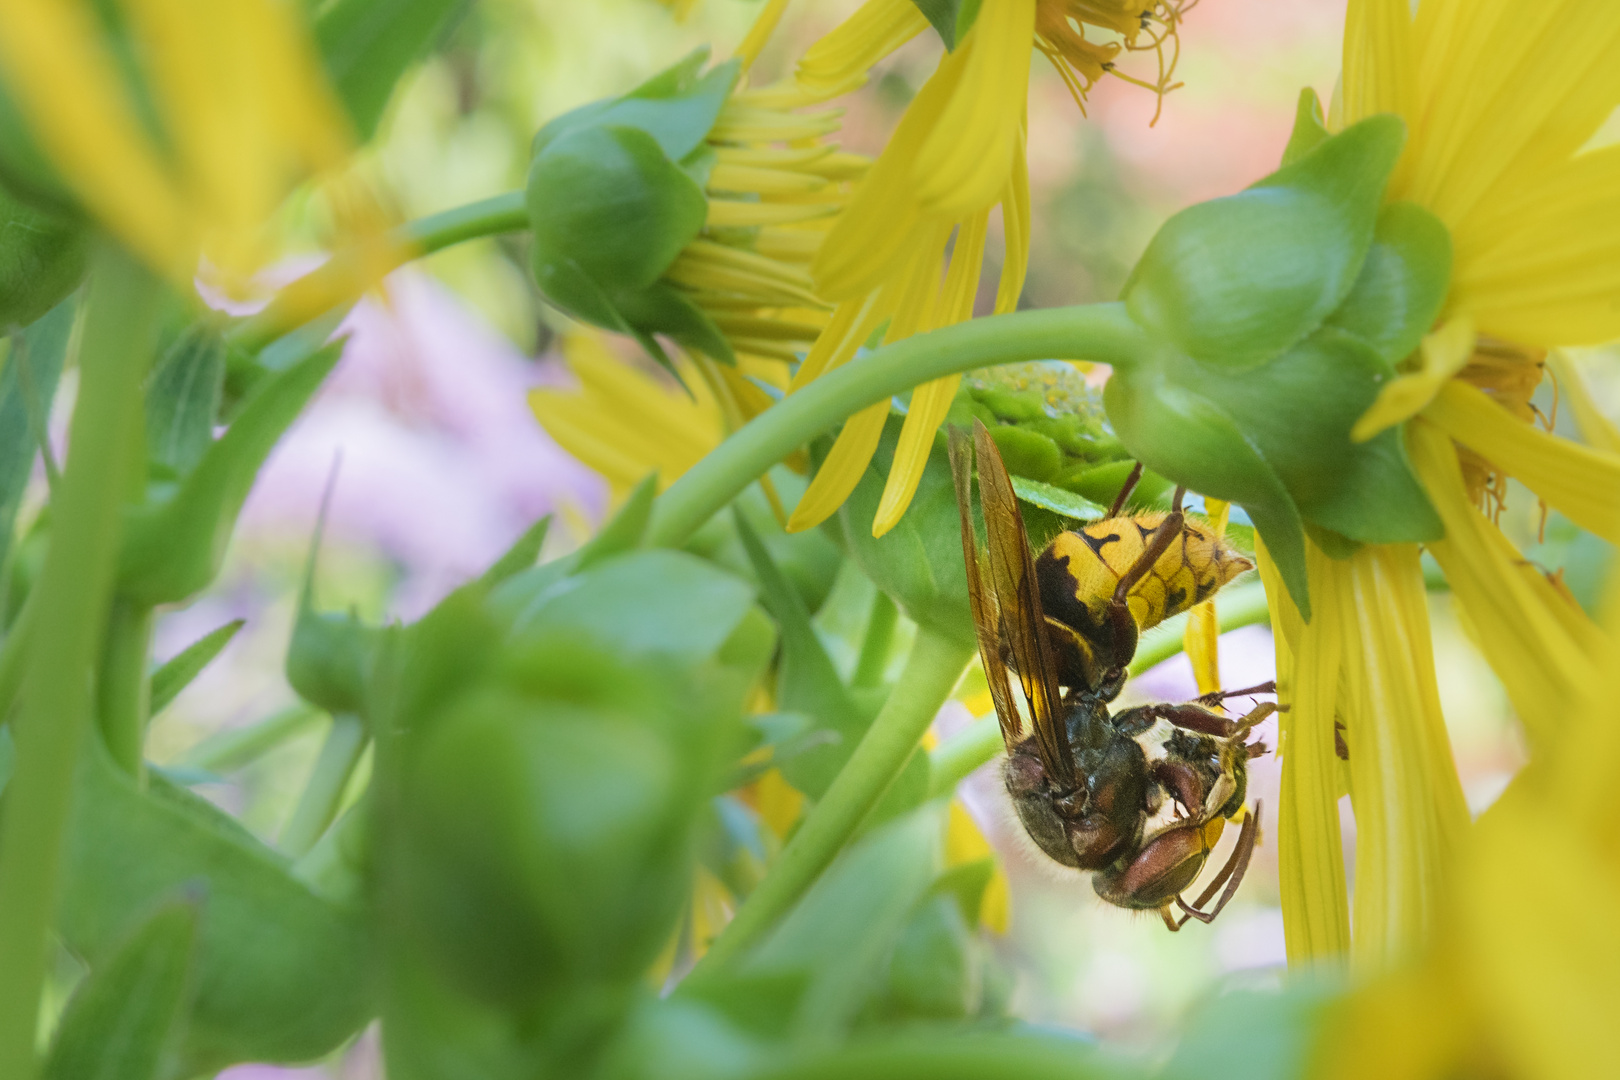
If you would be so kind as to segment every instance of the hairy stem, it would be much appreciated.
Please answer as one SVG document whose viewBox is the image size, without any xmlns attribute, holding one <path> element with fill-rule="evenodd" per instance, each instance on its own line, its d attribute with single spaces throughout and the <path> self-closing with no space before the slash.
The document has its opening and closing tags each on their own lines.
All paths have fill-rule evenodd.
<svg viewBox="0 0 1620 1080">
<path fill-rule="evenodd" d="M 129 472 L 137 464 L 127 459 L 142 409 L 141 385 L 149 361 L 160 287 L 147 271 L 119 251 L 110 250 L 99 255 L 91 285 L 80 359 L 80 381 L 65 471 L 52 499 L 52 536 L 37 588 L 38 597 L 26 653 L 21 712 L 15 725 L 16 765 L 0 830 L 0 1075 L 12 1080 L 31 1080 L 36 1074 L 35 1043 L 39 1002 L 46 957 L 46 936 L 57 894 L 62 840 L 70 806 L 75 767 L 93 706 L 91 674 L 102 645 Z"/>
<path fill-rule="evenodd" d="M 648 536 L 654 546 L 677 546 L 746 487 L 793 450 L 865 407 L 933 379 L 990 365 L 1065 356 L 1113 363 L 1128 362 L 1145 347 L 1145 339 L 1120 302 L 1058 309 L 1024 311 L 976 319 L 898 341 L 816 379 L 740 428 L 687 472 L 656 501 Z"/>
<path fill-rule="evenodd" d="M 719 967 L 753 944 L 783 916 L 843 848 L 898 775 L 937 712 L 959 680 L 971 653 L 969 647 L 919 627 L 913 648 L 889 698 L 834 781 L 788 843 L 775 864 L 704 957 L 699 969 Z"/>
<path fill-rule="evenodd" d="M 252 353 L 327 311 L 358 298 L 377 277 L 408 262 L 468 240 L 525 229 L 530 223 L 522 191 L 509 192 L 401 225 L 390 232 L 381 251 L 335 253 L 324 265 L 283 288 L 264 310 L 234 327 L 227 337 L 232 343 Z"/>
</svg>

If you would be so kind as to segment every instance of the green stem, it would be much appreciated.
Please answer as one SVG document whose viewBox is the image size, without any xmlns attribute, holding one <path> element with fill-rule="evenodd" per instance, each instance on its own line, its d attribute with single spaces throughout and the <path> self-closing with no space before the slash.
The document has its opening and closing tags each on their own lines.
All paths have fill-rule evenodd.
<svg viewBox="0 0 1620 1080">
<path fill-rule="evenodd" d="M 279 840 L 280 850 L 297 859 L 309 851 L 336 817 L 344 790 L 365 748 L 368 738 L 364 723 L 354 714 L 340 713 L 335 715 L 331 726 L 301 797 Z"/>
<path fill-rule="evenodd" d="M 871 688 L 880 686 L 887 670 L 898 618 L 898 606 L 885 592 L 877 590 L 851 684 L 855 688 Z"/>
<path fill-rule="evenodd" d="M 688 471 L 656 501 L 648 536 L 651 546 L 677 546 L 758 477 L 794 450 L 860 409 L 933 379 L 990 365 L 1062 357 L 1114 363 L 1129 362 L 1146 348 L 1146 339 L 1119 302 L 1086 306 L 1019 312 L 976 319 L 898 341 L 816 379 L 739 429 Z"/>
<path fill-rule="evenodd" d="M 35 600 L 37 588 L 30 592 L 0 647 L 0 724 L 6 723 L 19 694 L 28 654 L 25 645 L 30 639 L 38 605 Z"/>
<path fill-rule="evenodd" d="M 1002 751 L 1002 738 L 997 717 L 993 713 L 975 721 L 940 744 L 930 755 L 929 797 L 934 798 L 952 791 L 958 783 Z M 1268 621 L 1269 615 L 1263 588 L 1256 584 L 1221 593 L 1216 607 L 1220 633 Z M 1144 640 L 1130 666 L 1131 674 L 1136 675 L 1183 651 L 1186 617 L 1184 613 L 1165 621 Z"/>
<path fill-rule="evenodd" d="M 524 191 L 512 191 L 411 222 L 390 231 L 383 252 L 339 252 L 316 270 L 284 287 L 264 310 L 236 325 L 226 336 L 231 343 L 254 353 L 276 339 L 341 304 L 358 298 L 380 275 L 410 261 L 464 241 L 529 228 Z"/>
<path fill-rule="evenodd" d="M 144 774 L 143 749 L 150 704 L 148 662 L 153 622 L 152 606 L 121 599 L 114 602 L 109 616 L 100 682 L 98 686 L 100 705 L 98 714 L 104 740 L 115 762 L 140 781 Z"/>
<path fill-rule="evenodd" d="M 216 733 L 194 746 L 174 762 L 175 766 L 222 774 L 243 767 L 301 733 L 323 714 L 305 703 L 288 707 L 250 726 Z"/>
<path fill-rule="evenodd" d="M 759 939 L 799 898 L 842 849 L 897 776 L 961 676 L 970 655 L 970 647 L 920 626 L 906 665 L 882 709 L 833 782 L 795 832 L 778 859 L 701 961 L 699 970 L 721 967 Z"/>
<path fill-rule="evenodd" d="M 114 249 L 97 257 L 79 360 L 80 382 L 70 433 L 70 448 L 62 480 L 52 499 L 52 537 L 40 578 L 22 694 L 22 709 L 15 726 L 16 771 L 8 788 L 6 811 L 0 823 L 0 1075 L 11 1080 L 31 1080 L 36 1075 L 35 1044 L 48 929 L 57 895 L 62 843 L 83 734 L 92 717 L 92 671 L 102 645 L 129 472 L 135 465 L 126 454 L 141 416 L 143 385 L 162 288 L 143 267 Z"/>
</svg>

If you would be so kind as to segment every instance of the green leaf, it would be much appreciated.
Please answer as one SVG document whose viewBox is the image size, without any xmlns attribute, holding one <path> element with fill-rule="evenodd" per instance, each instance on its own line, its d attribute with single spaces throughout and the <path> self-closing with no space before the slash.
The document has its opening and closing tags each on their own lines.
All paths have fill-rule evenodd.
<svg viewBox="0 0 1620 1080">
<path fill-rule="evenodd" d="M 203 897 L 184 894 L 164 902 L 77 988 L 61 1019 L 44 1070 L 45 1080 L 165 1080 L 170 1075 L 185 1023 Z"/>
<path fill-rule="evenodd" d="M 150 713 L 154 716 L 167 706 L 226 646 L 246 622 L 242 619 L 237 619 L 221 626 L 194 642 L 153 672 L 150 682 Z"/>
<path fill-rule="evenodd" d="M 269 377 L 246 404 L 224 435 L 209 446 L 198 464 L 171 496 L 136 507 L 127 515 L 119 572 L 119 588 L 129 599 L 152 605 L 183 601 L 208 585 L 218 570 L 245 498 L 264 460 L 342 355 L 343 341 L 321 347 L 286 370 Z"/>
<path fill-rule="evenodd" d="M 976 20 L 983 0 L 911 0 L 934 27 L 947 49 L 953 51 L 962 42 Z"/>
<path fill-rule="evenodd" d="M 539 520 L 522 534 L 497 561 L 491 565 L 479 579 L 484 587 L 491 588 L 520 571 L 530 568 L 536 563 L 548 532 L 552 517 L 548 515 Z"/>
<path fill-rule="evenodd" d="M 835 578 L 844 562 L 843 554 L 827 530 L 818 529 L 789 534 L 782 528 L 759 484 L 752 485 L 732 502 L 733 509 L 746 519 L 777 566 L 812 613 L 819 611 L 833 589 Z M 717 514 L 695 532 L 682 548 L 748 580 L 756 580 L 754 569 L 731 515 Z M 783 503 L 791 506 L 808 486 L 805 479 L 779 465 L 768 474 Z"/>
<path fill-rule="evenodd" d="M 962 1020 L 976 1012 L 982 991 L 977 941 L 954 896 L 934 894 L 922 899 L 896 941 L 889 968 L 883 1012 L 903 1018 L 928 1018 L 942 1020 Z"/>
<path fill-rule="evenodd" d="M 887 962 L 919 902 L 928 891 L 939 870 L 943 832 L 940 805 L 927 806 L 876 829 L 840 855 L 768 937 L 734 966 L 744 975 L 808 973 L 808 984 L 792 1027 L 801 1039 L 831 1038 L 848 1030 L 869 998 L 881 988 Z"/>
<path fill-rule="evenodd" d="M 338 1046 L 363 1026 L 371 1012 L 365 929 L 289 876 L 285 860 L 251 836 L 232 817 L 154 774 L 145 793 L 94 748 L 81 764 L 67 837 L 58 926 L 67 944 L 95 967 L 107 962 L 140 919 L 167 896 L 200 883 L 205 898 L 196 958 L 196 995 L 183 1042 L 184 1076 L 244 1061 L 285 1062 L 313 1060 Z"/>
<path fill-rule="evenodd" d="M 781 636 L 781 657 L 777 668 L 776 707 L 813 717 L 818 728 L 835 736 L 780 762 L 784 777 L 797 789 L 815 799 L 823 795 L 868 727 L 873 715 L 857 707 L 810 622 L 808 609 L 775 564 L 744 517 L 734 511 L 735 524 L 759 582 L 761 602 L 776 620 Z"/>
<path fill-rule="evenodd" d="M 88 234 L 83 222 L 53 215 L 16 199 L 4 187 L 0 187 L 0 331 L 35 323 L 76 289 L 87 271 L 89 247 Z"/>
<path fill-rule="evenodd" d="M 1093 521 L 1102 519 L 1106 515 L 1107 507 L 1082 496 L 1059 487 L 1018 476 L 1012 476 L 1012 483 L 1015 493 L 1020 500 L 1077 521 Z"/>
<path fill-rule="evenodd" d="M 1207 1080 L 1212 1077 L 1241 1077 L 1245 1080 L 1287 1080 L 1308 1074 L 1321 1025 L 1336 997 L 1331 979 L 1316 976 L 1311 982 L 1297 983 L 1285 992 L 1234 991 L 1215 997 L 1196 1011 L 1173 1057 L 1160 1075 L 1158 1080 Z"/>
<path fill-rule="evenodd" d="M 185 476 L 195 467 L 213 442 L 213 430 L 221 403 L 225 377 L 225 341 L 216 326 L 200 322 L 186 329 L 158 361 L 148 379 L 146 402 L 146 434 L 149 460 L 174 476 Z"/>
<path fill-rule="evenodd" d="M 77 311 L 77 303 L 70 297 L 9 342 L 9 351 L 0 367 L 0 566 L 4 563 L 12 542 L 17 513 L 42 441 Z"/>
<path fill-rule="evenodd" d="M 406 71 L 442 38 L 454 18 L 465 5 L 464 0 L 335 0 L 320 6 L 314 27 L 314 36 L 332 84 L 347 111 L 361 142 L 371 139 L 387 105 Z"/>
</svg>

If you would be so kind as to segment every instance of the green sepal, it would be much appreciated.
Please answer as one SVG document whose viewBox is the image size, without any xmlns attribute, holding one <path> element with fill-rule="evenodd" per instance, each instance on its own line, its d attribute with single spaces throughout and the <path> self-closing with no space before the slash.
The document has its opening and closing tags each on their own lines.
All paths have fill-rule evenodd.
<svg viewBox="0 0 1620 1080">
<path fill-rule="evenodd" d="M 77 987 L 59 1023 L 43 1073 L 46 1080 L 167 1080 L 172 1074 L 191 996 L 193 964 L 200 916 L 205 897 L 190 889 L 164 902 Z"/>
<path fill-rule="evenodd" d="M 963 40 L 975 22 L 983 0 L 912 0 L 936 31 L 947 49 L 953 51 Z"/>
<path fill-rule="evenodd" d="M 1200 363 L 1233 371 L 1255 368 L 1299 341 L 1320 325 L 1350 292 L 1372 240 L 1385 184 L 1404 144 L 1405 126 L 1397 116 L 1379 115 L 1360 122 L 1241 193 L 1195 205 L 1173 216 L 1155 236 L 1122 290 L 1131 317 L 1158 340 Z"/>
<path fill-rule="evenodd" d="M 871 464 L 837 514 L 847 552 L 874 584 L 887 593 L 911 620 L 947 638 L 967 644 L 977 641 L 971 621 L 957 507 L 947 454 L 937 439 L 908 510 L 892 530 L 880 538 L 873 538 L 872 527 L 904 418 L 891 413 Z"/>
<path fill-rule="evenodd" d="M 501 556 L 480 576 L 479 581 L 485 588 L 492 588 L 513 575 L 534 566 L 546 539 L 552 519 L 551 515 L 547 515 L 525 530 Z"/>
<path fill-rule="evenodd" d="M 191 1076 L 241 1062 L 299 1062 L 328 1054 L 362 1027 L 371 1014 L 367 934 L 362 924 L 320 899 L 289 875 L 286 860 L 253 837 L 232 817 L 153 772 L 143 793 L 92 742 L 80 767 L 65 848 L 58 928 L 65 942 L 94 967 L 108 962 L 139 920 L 176 891 L 200 885 L 205 906 L 197 945 L 194 1004 L 186 1024 L 180 1075 Z"/>
<path fill-rule="evenodd" d="M 194 642 L 154 671 L 151 676 L 149 714 L 155 716 L 170 704 L 179 693 L 225 648 L 246 622 L 242 619 L 236 619 L 221 626 Z"/>
<path fill-rule="evenodd" d="M 218 571 L 237 518 L 258 471 L 286 428 L 294 421 L 341 355 L 345 342 L 339 341 L 320 347 L 289 368 L 267 378 L 241 410 L 224 435 L 209 445 L 192 471 L 172 491 L 158 493 L 127 513 L 118 576 L 119 590 L 131 600 L 153 605 L 183 601 L 207 586 Z"/>
<path fill-rule="evenodd" d="M 588 127 L 620 127 L 636 129 L 652 137 L 669 160 L 680 163 L 701 146 L 718 118 L 719 113 L 741 69 L 736 59 L 716 66 L 705 74 L 701 71 L 709 56 L 709 49 L 704 45 L 623 96 L 588 104 L 549 121 L 535 135 L 530 152 L 537 157 L 562 136 Z"/>
<path fill-rule="evenodd" d="M 369 668 L 377 645 L 378 630 L 365 624 L 355 612 L 340 613 L 317 611 L 314 602 L 314 583 L 327 512 L 327 501 L 323 501 L 311 543 L 283 672 L 289 685 L 303 700 L 332 715 L 346 714 L 367 717 Z"/>
<path fill-rule="evenodd" d="M 1402 204 L 1382 206 L 1382 189 L 1402 146 L 1404 127 L 1396 116 L 1375 116 L 1331 138 L 1316 130 L 1312 99 L 1302 99 L 1292 162 L 1243 194 L 1194 207 L 1170 220 L 1127 283 L 1126 308 L 1156 343 L 1137 360 L 1118 364 L 1104 394 L 1109 414 L 1122 441 L 1149 467 L 1206 495 L 1238 503 L 1250 514 L 1302 612 L 1310 617 L 1303 560 L 1305 526 L 1340 534 L 1350 543 L 1418 542 L 1441 536 L 1441 524 L 1410 468 L 1398 429 L 1357 445 L 1348 434 L 1436 318 L 1448 284 L 1450 244 L 1442 225 L 1423 210 Z"/>
<path fill-rule="evenodd" d="M 1328 138 L 1330 134 L 1326 127 L 1322 107 L 1314 89 L 1306 87 L 1301 92 L 1297 102 L 1294 126 L 1281 160 L 1283 166 L 1291 165 Z"/>
</svg>

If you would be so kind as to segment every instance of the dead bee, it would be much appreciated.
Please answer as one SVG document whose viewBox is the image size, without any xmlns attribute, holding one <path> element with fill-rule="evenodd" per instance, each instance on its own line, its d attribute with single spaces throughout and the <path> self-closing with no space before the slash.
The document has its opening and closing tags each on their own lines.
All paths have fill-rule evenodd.
<svg viewBox="0 0 1620 1080">
<path fill-rule="evenodd" d="M 1212 710 L 1226 697 L 1274 691 L 1274 684 L 1208 696 L 1186 704 L 1152 704 L 1111 714 L 1108 705 L 1119 693 L 1141 631 L 1203 600 L 1252 565 L 1205 527 L 1184 518 L 1179 487 L 1170 513 L 1116 517 L 1130 484 L 1106 519 L 1055 537 L 1037 557 L 1032 554 L 1010 479 L 988 429 L 975 420 L 972 445 L 963 431 L 952 428 L 950 448 L 971 602 L 980 654 L 1008 753 L 1003 777 L 1021 823 L 1034 843 L 1057 863 L 1091 873 L 1099 897 L 1125 909 L 1158 910 L 1172 931 L 1193 917 L 1208 922 L 1225 906 L 1245 872 L 1258 833 L 1259 805 L 1245 817 L 1235 852 L 1212 884 L 1191 906 L 1179 895 L 1195 881 L 1226 822 L 1244 810 L 1247 760 L 1265 749 L 1244 743 L 1252 727 L 1277 708 L 1268 702 L 1235 721 Z M 986 544 L 981 548 L 971 513 L 973 451 L 976 447 Z M 1028 736 L 1011 694 L 1009 669 L 1019 678 L 1034 730 Z M 1203 906 L 1224 886 L 1219 901 L 1208 911 Z M 1172 903 L 1185 912 L 1179 920 L 1171 914 Z"/>
</svg>

